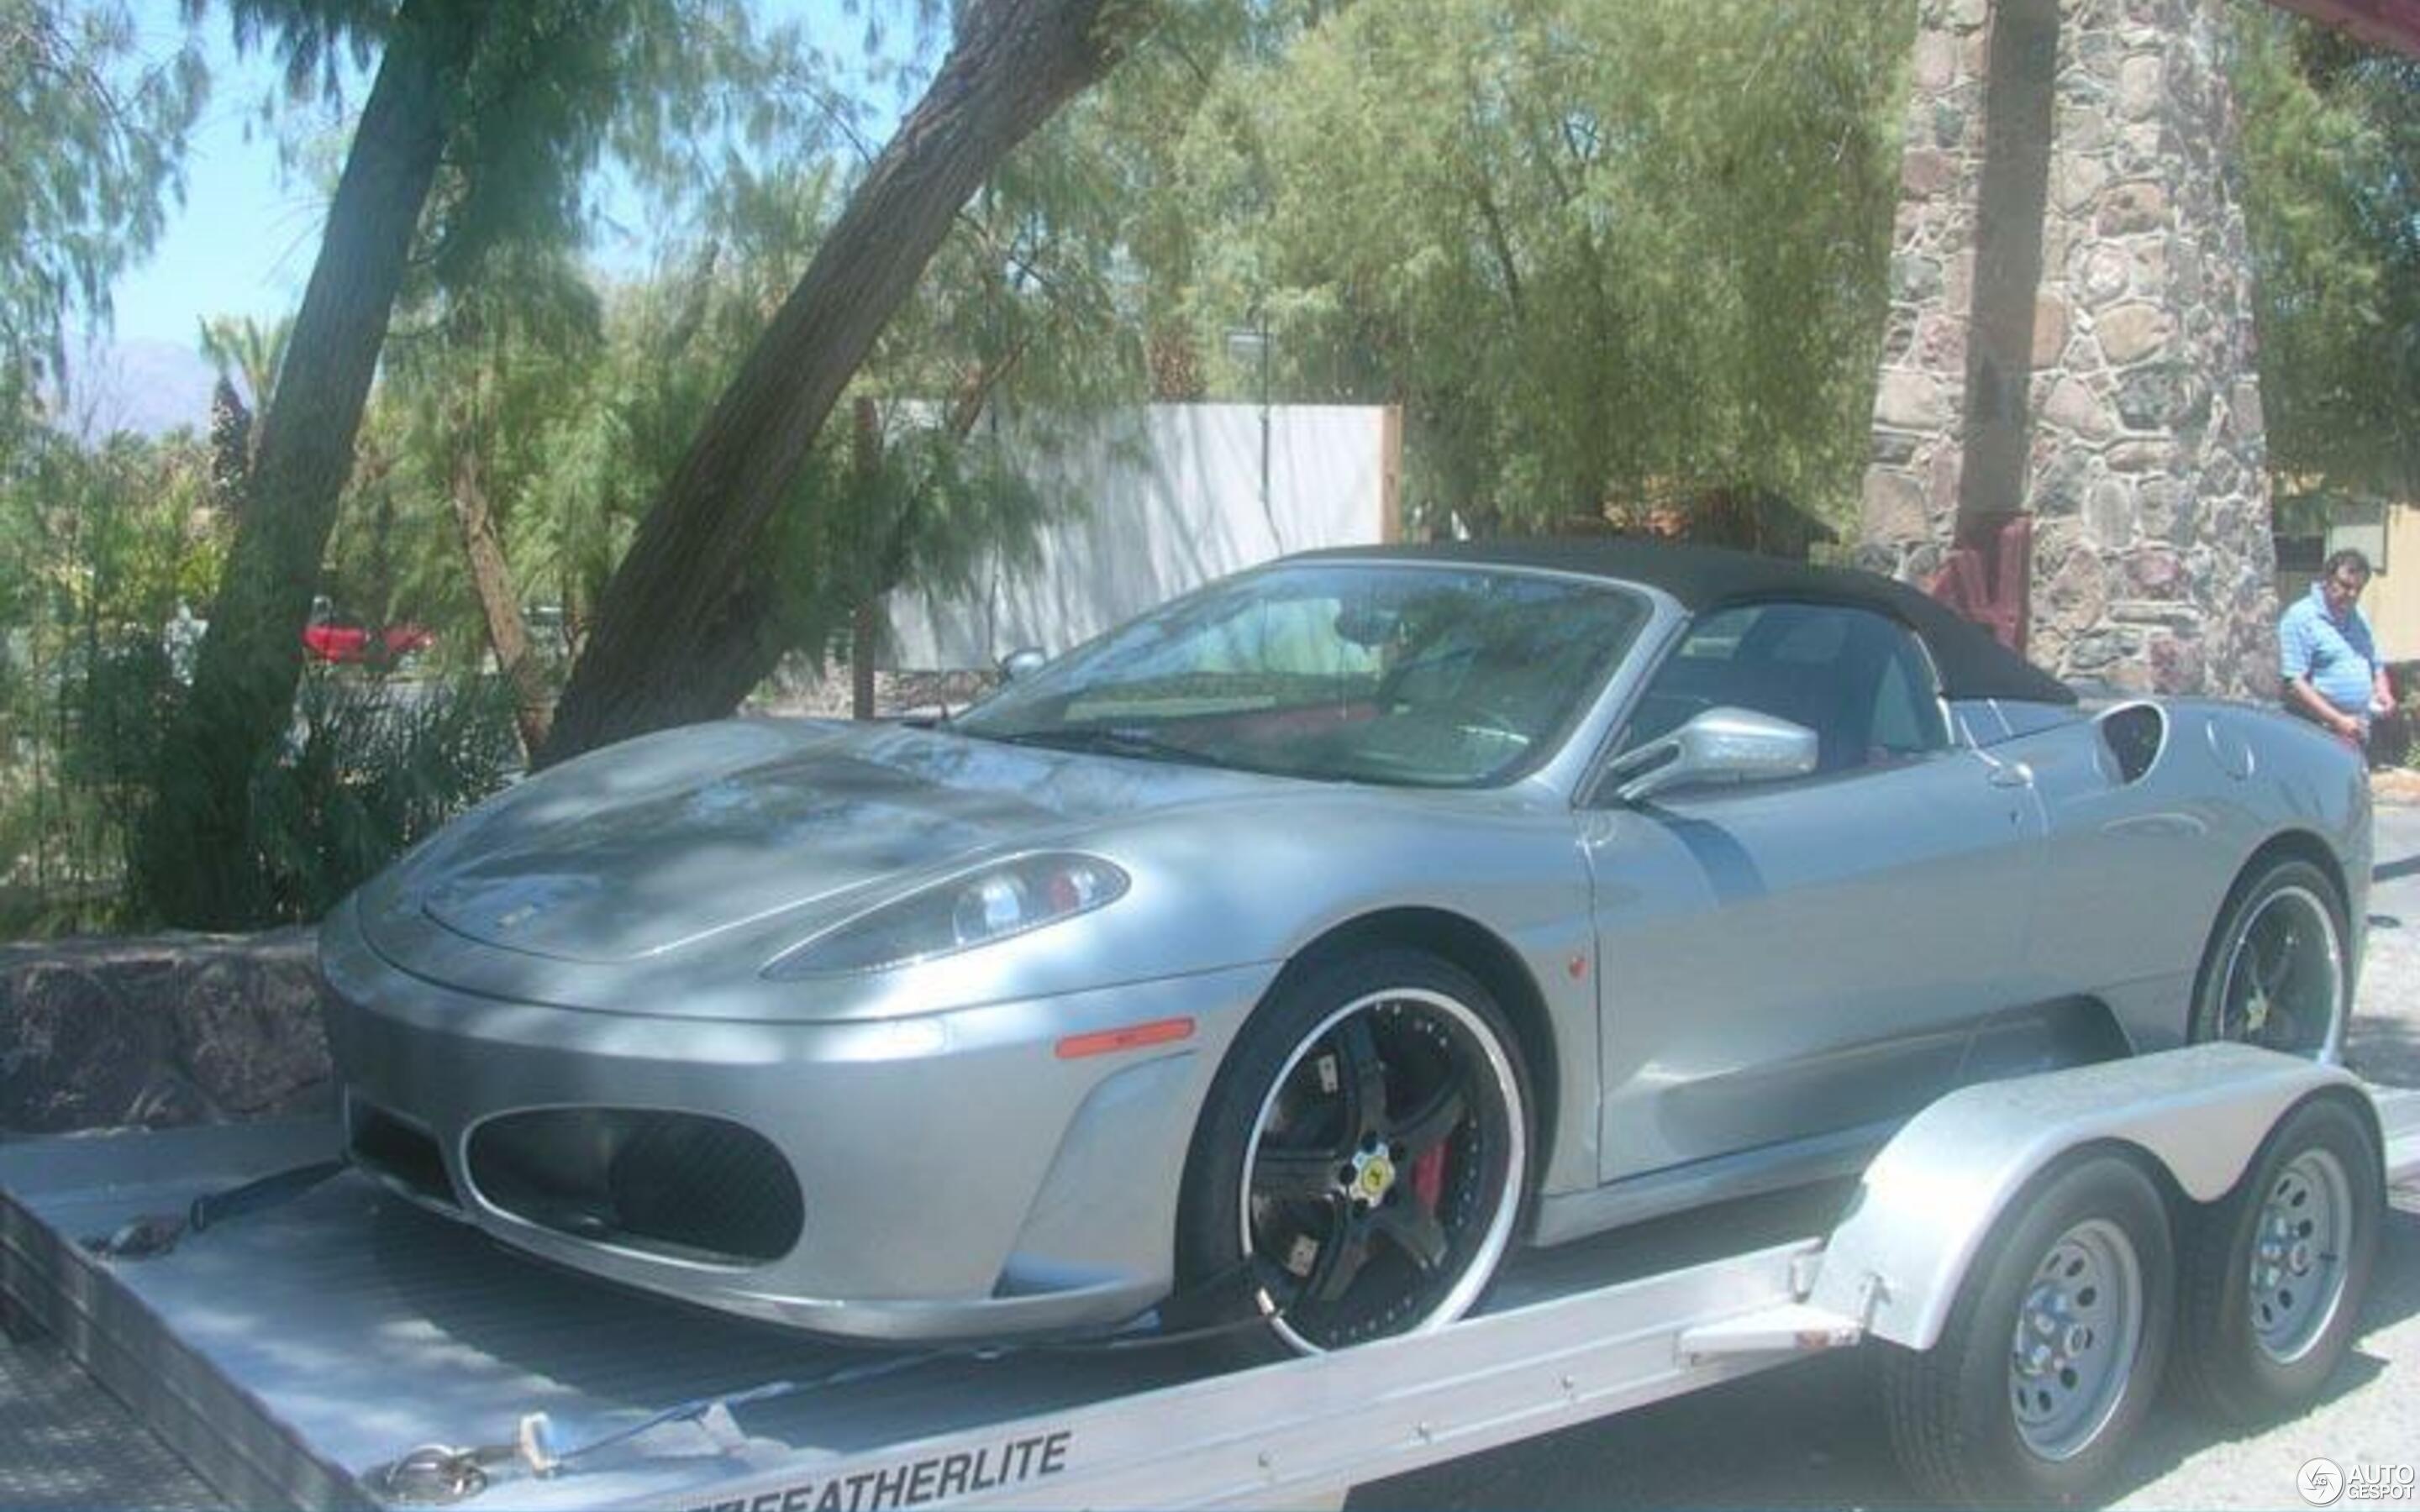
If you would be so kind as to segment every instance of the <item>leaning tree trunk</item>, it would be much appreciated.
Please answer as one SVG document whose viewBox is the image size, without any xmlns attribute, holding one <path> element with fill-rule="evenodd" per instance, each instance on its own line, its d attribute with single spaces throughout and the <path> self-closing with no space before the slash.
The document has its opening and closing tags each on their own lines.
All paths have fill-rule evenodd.
<svg viewBox="0 0 2420 1512">
<path fill-rule="evenodd" d="M 732 594 L 712 637 L 701 642 L 701 662 L 719 669 L 727 686 L 737 689 L 723 713 L 775 671 L 783 656 L 795 647 L 784 637 L 779 614 L 782 589 L 761 557 Z M 922 525 L 912 495 L 899 516 L 881 524 L 884 535 L 852 621 L 860 628 L 852 646 L 880 635 L 879 602 L 907 579 L 914 535 Z M 1022 340 L 996 363 L 985 364 L 966 379 L 954 401 L 943 433 L 961 443 L 970 435 L 992 393 L 1021 362 L 1027 347 Z M 870 717 L 872 689 L 854 686 L 857 673 L 853 658 L 852 709 L 854 717 Z"/>
<path fill-rule="evenodd" d="M 861 595 L 851 610 L 849 655 L 851 691 L 851 718 L 861 721 L 872 720 L 876 711 L 875 646 L 881 617 L 874 585 L 861 585 Z M 882 444 L 878 408 L 871 395 L 861 395 L 855 402 L 853 413 L 853 464 L 861 479 L 871 484 L 880 470 Z"/>
<path fill-rule="evenodd" d="M 147 899 L 172 924 L 228 928 L 257 921 L 266 901 L 249 837 L 250 777 L 287 731 L 302 663 L 302 637 L 339 496 L 351 468 L 356 434 L 415 229 L 441 158 L 452 100 L 473 48 L 484 8 L 432 0 L 407 0 L 396 20 L 330 208 L 325 233 L 261 430 L 241 519 L 198 656 L 194 683 L 163 746 L 157 794 L 139 856 Z"/>
<path fill-rule="evenodd" d="M 605 593 L 594 630 L 558 707 L 544 763 L 668 725 L 728 714 L 760 677 L 774 638 L 767 622 L 774 595 L 760 563 L 767 528 L 800 470 L 814 436 L 892 314 L 908 294 L 965 201 L 1015 146 L 1106 71 L 1142 19 L 1145 0 L 968 0 L 959 16 L 957 39 L 927 92 L 877 159 L 808 269 L 721 398 L 645 520 Z"/>
<path fill-rule="evenodd" d="M 534 756 L 545 744 L 551 712 L 544 677 L 531 651 L 527 631 L 495 526 L 487 487 L 481 434 L 466 415 L 457 419 L 449 492 L 474 592 L 480 605 L 490 646 L 515 699 L 516 722 L 525 753 Z"/>
</svg>

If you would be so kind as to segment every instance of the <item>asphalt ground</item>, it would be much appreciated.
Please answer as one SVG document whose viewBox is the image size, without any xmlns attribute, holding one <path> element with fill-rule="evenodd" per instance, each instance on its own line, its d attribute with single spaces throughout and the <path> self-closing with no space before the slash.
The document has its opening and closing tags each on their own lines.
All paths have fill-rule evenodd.
<svg viewBox="0 0 2420 1512">
<path fill-rule="evenodd" d="M 1357 1489 L 1347 1505 L 1359 1509 L 1430 1508 L 1486 1511 L 1617 1507 L 1924 1507 L 1897 1467 L 1879 1411 L 1876 1350 L 1825 1356 L 1630 1413 Z M 2420 1214 L 2390 1212 L 2359 1338 L 2321 1401 L 2304 1415 L 2253 1433 L 2228 1433 L 2164 1400 L 2130 1443 L 2107 1504 L 2132 1508 L 2306 1507 L 2296 1479 L 2307 1460 L 2329 1458 L 2349 1474 L 2363 1466 L 2420 1473 Z M 2386 1086 L 2420 1087 L 2420 806 L 2379 809 L 2368 943 L 2345 1057 L 2365 1077 Z M 2420 1508 L 2420 1488 L 2395 1497 L 2338 1500 L 2334 1507 Z"/>
</svg>

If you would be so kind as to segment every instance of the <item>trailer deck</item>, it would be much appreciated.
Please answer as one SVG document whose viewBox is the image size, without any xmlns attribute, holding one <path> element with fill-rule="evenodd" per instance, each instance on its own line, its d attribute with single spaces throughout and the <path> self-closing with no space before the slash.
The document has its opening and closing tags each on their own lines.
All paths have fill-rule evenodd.
<svg viewBox="0 0 2420 1512">
<path fill-rule="evenodd" d="M 349 1172 L 285 1206 L 191 1235 L 165 1257 L 99 1259 L 80 1241 L 250 1179 L 328 1156 L 334 1133 L 319 1125 L 260 1125 L 0 1145 L 0 1288 L 234 1503 L 364 1507 L 446 1498 L 434 1479 L 382 1480 L 382 1470 L 428 1444 L 473 1451 L 489 1489 L 467 1504 L 713 1506 L 764 1512 L 927 1504 L 1290 1504 L 1781 1364 L 1828 1343 L 1839 1318 L 1804 1304 L 1843 1191 L 1801 1193 L 1528 1255 L 1502 1279 L 1487 1314 L 1441 1333 L 1229 1375 L 1198 1347 L 915 1355 L 829 1346 L 609 1288 L 528 1261 Z M 543 1412 L 542 1448 L 591 1443 L 675 1407 L 845 1373 L 841 1384 L 693 1412 L 539 1476 L 520 1445 Z M 2380 1095 L 2390 1178 L 2420 1199 L 2420 1093 Z"/>
</svg>

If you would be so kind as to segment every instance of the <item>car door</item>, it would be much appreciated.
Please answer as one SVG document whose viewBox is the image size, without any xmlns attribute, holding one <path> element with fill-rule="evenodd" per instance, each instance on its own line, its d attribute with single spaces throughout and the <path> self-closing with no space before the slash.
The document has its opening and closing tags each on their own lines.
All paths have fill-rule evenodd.
<svg viewBox="0 0 2420 1512">
<path fill-rule="evenodd" d="M 1711 706 L 1743 707 L 1807 725 L 1818 733 L 1818 770 L 1801 779 L 1745 785 L 1668 790 L 1636 805 L 1593 797 L 1583 824 L 1600 960 L 1601 1170 L 1606 1180 L 1903 1118 L 1956 1083 L 1968 1032 L 2010 990 L 2041 849 L 2041 816 L 2023 768 L 2002 766 L 1953 740 L 1930 659 L 1908 630 L 1878 613 L 1844 606 L 1767 602 L 1699 615 L 1650 680 L 1616 748 L 1637 748 Z"/>
</svg>

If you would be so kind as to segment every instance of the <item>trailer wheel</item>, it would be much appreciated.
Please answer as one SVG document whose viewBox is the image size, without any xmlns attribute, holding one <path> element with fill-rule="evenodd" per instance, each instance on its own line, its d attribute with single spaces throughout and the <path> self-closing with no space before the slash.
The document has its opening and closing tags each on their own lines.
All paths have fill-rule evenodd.
<svg viewBox="0 0 2420 1512">
<path fill-rule="evenodd" d="M 1510 1244 L 1527 1183 L 1528 1130 L 1527 1085 L 1514 1036 L 1486 989 L 1466 972 L 1423 952 L 1389 949 L 1343 959 L 1281 986 L 1253 1015 L 1212 1088 L 1188 1161 L 1178 1232 L 1180 1277 L 1192 1286 L 1236 1275 L 1268 1328 L 1242 1352 L 1266 1352 L 1268 1339 L 1300 1354 L 1321 1352 L 1392 1335 L 1431 1331 L 1458 1319 L 1480 1299 Z"/>
<path fill-rule="evenodd" d="M 1890 1351 L 1884 1373 L 1885 1402 L 1893 1443 L 1904 1468 L 1927 1497 L 1959 1504 L 2066 1504 L 2085 1494 L 2109 1469 L 2155 1393 L 2173 1329 L 2175 1266 L 2169 1214 L 2158 1188 L 2138 1167 L 2119 1156 L 2099 1153 L 2058 1169 L 2035 1184 L 1987 1238 L 1932 1350 Z"/>
<path fill-rule="evenodd" d="M 2329 1096 L 2302 1104 L 2274 1129 L 2237 1189 L 2190 1220 L 2184 1257 L 2182 1379 L 2188 1396 L 2205 1412 L 2231 1426 L 2249 1427 L 2284 1415 L 2313 1398 L 2335 1372 L 2353 1336 L 2376 1254 L 2384 1196 L 2381 1153 L 2367 1123 L 2341 1101 Z"/>
</svg>

